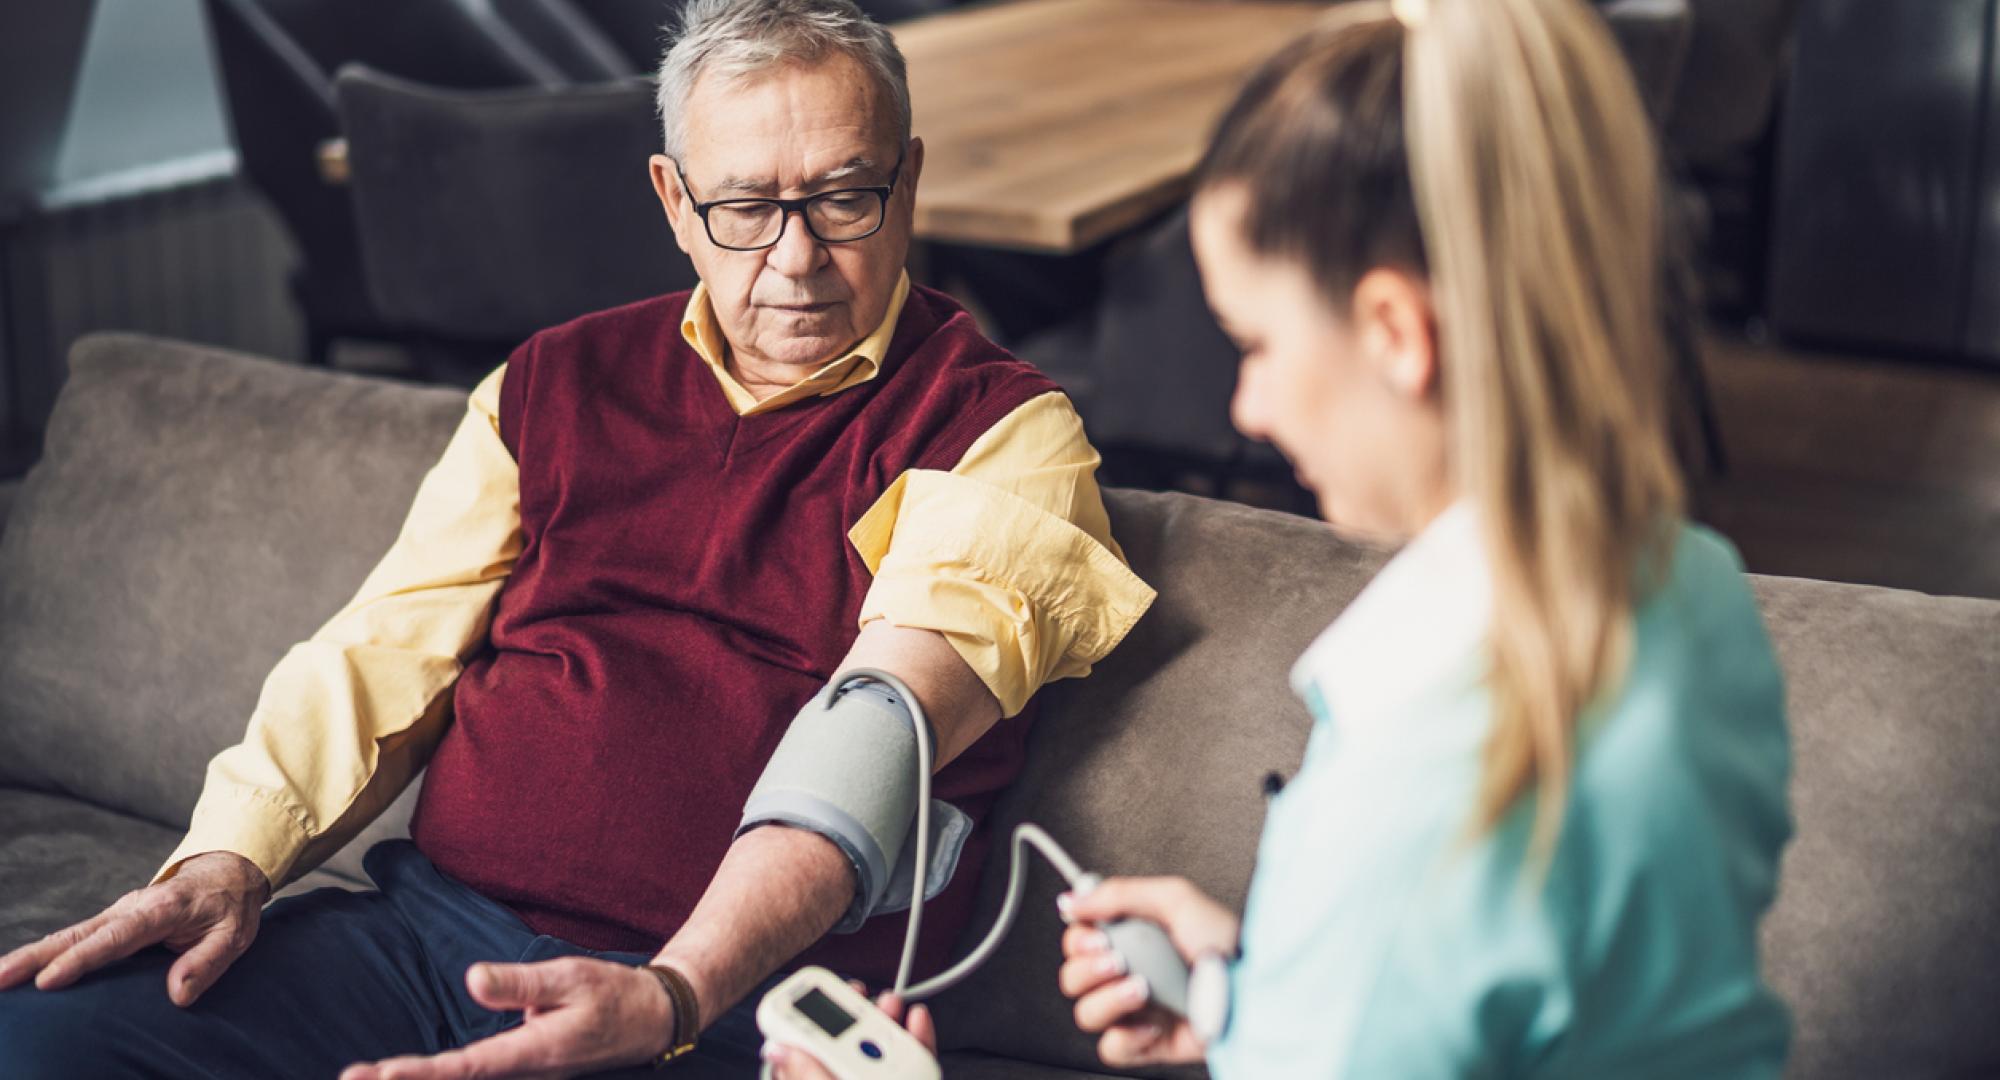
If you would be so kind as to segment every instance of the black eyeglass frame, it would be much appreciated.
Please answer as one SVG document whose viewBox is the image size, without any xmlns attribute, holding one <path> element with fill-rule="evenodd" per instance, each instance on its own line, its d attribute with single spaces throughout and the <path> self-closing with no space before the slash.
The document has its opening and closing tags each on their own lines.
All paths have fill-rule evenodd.
<svg viewBox="0 0 2000 1080">
<path fill-rule="evenodd" d="M 781 242 L 792 215 L 796 212 L 811 236 L 822 244 L 851 243 L 866 239 L 878 233 L 887 220 L 887 203 L 893 195 L 908 149 L 907 142 L 900 152 L 886 185 L 879 185 L 833 189 L 794 199 L 754 197 L 721 199 L 705 202 L 695 201 L 679 161 L 674 161 L 677 176 L 711 243 L 725 250 L 744 252 L 766 250 Z M 873 193 L 879 200 L 878 220 L 873 228 L 861 235 L 842 239 L 830 239 L 819 234 L 806 207 L 815 201 L 838 196 Z M 709 221 L 709 211 L 720 206 L 739 206 L 766 205 L 778 207 L 781 213 L 779 230 L 770 242 L 750 247 L 741 247 L 722 243 L 714 234 Z"/>
</svg>

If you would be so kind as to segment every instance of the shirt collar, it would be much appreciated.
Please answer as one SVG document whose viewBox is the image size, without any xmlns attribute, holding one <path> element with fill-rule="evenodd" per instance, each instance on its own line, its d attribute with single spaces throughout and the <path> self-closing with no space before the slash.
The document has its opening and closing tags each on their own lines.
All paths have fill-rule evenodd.
<svg viewBox="0 0 2000 1080">
<path fill-rule="evenodd" d="M 1375 716 L 1394 715 L 1415 697 L 1432 693 L 1459 693 L 1484 679 L 1492 608 L 1490 568 L 1480 534 L 1478 514 L 1469 502 L 1461 501 L 1445 511 L 1393 558 L 1301 656 L 1291 671 L 1291 685 L 1321 722 L 1332 720 L 1344 731 Z"/>
<path fill-rule="evenodd" d="M 881 324 L 847 353 L 820 366 L 797 382 L 761 402 L 727 370 L 728 342 L 723 335 L 705 283 L 698 283 L 688 303 L 681 328 L 684 339 L 711 369 L 733 409 L 741 416 L 773 411 L 807 397 L 829 395 L 875 379 L 886 356 L 912 285 L 906 270 L 900 276 Z"/>
</svg>

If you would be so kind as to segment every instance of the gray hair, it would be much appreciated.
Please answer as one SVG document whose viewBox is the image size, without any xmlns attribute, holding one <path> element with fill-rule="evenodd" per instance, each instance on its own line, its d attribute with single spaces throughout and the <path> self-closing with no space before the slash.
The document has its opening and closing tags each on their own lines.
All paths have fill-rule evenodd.
<svg viewBox="0 0 2000 1080">
<path fill-rule="evenodd" d="M 902 141 L 909 140 L 911 112 L 905 61 L 888 30 L 862 12 L 852 0 L 689 0 L 682 11 L 679 34 L 659 66 L 657 98 L 666 155 L 678 162 L 685 148 L 686 122 L 683 107 L 701 76 L 710 73 L 732 79 L 788 62 L 814 62 L 835 51 L 850 56 L 874 77 L 884 99 L 893 105 Z"/>
</svg>

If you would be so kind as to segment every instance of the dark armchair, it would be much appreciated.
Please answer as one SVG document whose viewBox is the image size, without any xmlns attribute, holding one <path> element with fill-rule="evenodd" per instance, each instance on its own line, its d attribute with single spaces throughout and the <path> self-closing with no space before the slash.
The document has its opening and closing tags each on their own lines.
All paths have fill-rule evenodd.
<svg viewBox="0 0 2000 1080">
<path fill-rule="evenodd" d="M 332 342 L 340 338 L 396 339 L 398 332 L 371 304 L 363 280 L 348 192 L 323 180 L 317 166 L 318 147 L 338 134 L 331 72 L 352 61 L 443 86 L 486 87 L 562 84 L 566 77 L 514 30 L 480 8 L 448 0 L 204 0 L 242 168 L 276 212 L 299 249 L 302 263 L 292 283 L 308 329 L 308 358 L 324 363 Z"/>
<path fill-rule="evenodd" d="M 661 144 L 650 84 L 640 80 L 562 89 L 470 92 L 432 89 L 364 69 L 350 68 L 336 82 L 340 117 L 349 139 L 352 185 L 366 276 L 375 306 L 386 316 L 455 354 L 462 374 L 484 371 L 527 335 L 586 313 L 694 285 L 693 266 L 678 249 L 647 177 L 647 159 Z"/>
</svg>

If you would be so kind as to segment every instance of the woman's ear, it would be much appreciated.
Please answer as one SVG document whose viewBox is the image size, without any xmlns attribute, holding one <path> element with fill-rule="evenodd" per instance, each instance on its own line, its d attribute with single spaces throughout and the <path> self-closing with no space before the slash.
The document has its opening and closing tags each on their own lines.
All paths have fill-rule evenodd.
<svg viewBox="0 0 2000 1080">
<path fill-rule="evenodd" d="M 1404 272 L 1384 267 L 1369 271 L 1355 287 L 1351 311 L 1363 359 L 1395 394 L 1413 402 L 1431 399 L 1437 392 L 1439 377 L 1434 315 L 1427 283 Z"/>
</svg>

